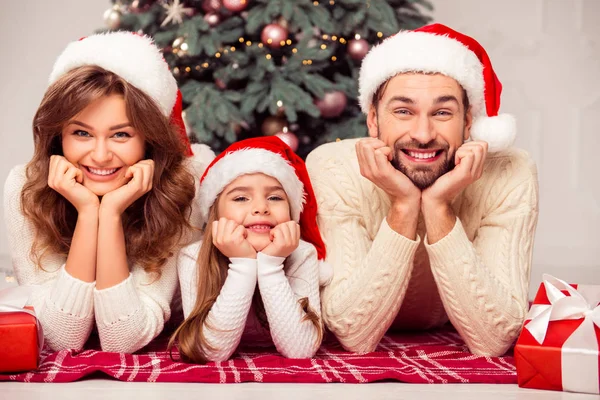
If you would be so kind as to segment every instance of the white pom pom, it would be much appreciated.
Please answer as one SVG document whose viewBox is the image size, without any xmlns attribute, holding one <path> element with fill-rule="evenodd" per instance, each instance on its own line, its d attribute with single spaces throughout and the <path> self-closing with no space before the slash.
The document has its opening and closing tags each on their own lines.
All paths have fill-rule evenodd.
<svg viewBox="0 0 600 400">
<path fill-rule="evenodd" d="M 501 114 L 494 117 L 480 117 L 475 120 L 471 128 L 471 139 L 485 141 L 488 143 L 488 152 L 498 152 L 507 149 L 513 144 L 516 137 L 516 120 L 511 114 Z"/>
<path fill-rule="evenodd" d="M 203 144 L 193 143 L 191 147 L 193 154 L 189 159 L 189 162 L 192 168 L 192 171 L 197 179 L 199 180 L 208 166 L 212 161 L 215 157 L 214 152 L 207 145 Z"/>
</svg>

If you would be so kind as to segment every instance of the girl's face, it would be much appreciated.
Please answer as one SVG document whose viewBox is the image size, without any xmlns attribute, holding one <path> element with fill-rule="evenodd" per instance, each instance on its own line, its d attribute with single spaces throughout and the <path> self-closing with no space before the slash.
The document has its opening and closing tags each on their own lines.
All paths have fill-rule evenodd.
<svg viewBox="0 0 600 400">
<path fill-rule="evenodd" d="M 286 193 L 277 179 L 260 173 L 242 175 L 231 182 L 222 192 L 217 202 L 217 215 L 234 221 L 246 228 L 248 235 L 247 240 L 259 252 L 271 243 L 269 234 L 271 229 L 280 224 L 291 220 L 289 203 Z"/>
<path fill-rule="evenodd" d="M 125 174 L 128 168 L 144 158 L 145 150 L 145 140 L 143 135 L 131 126 L 126 111 L 126 106 L 123 96 L 116 94 L 102 97 L 91 103 L 67 123 L 62 130 L 62 146 L 64 157 L 83 172 L 83 185 L 97 195 L 101 196 L 122 186 L 128 182 Z"/>
</svg>

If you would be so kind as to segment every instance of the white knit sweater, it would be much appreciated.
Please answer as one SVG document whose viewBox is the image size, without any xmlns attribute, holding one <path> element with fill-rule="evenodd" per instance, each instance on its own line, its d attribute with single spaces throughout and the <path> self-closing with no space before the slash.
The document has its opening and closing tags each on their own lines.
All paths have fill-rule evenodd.
<svg viewBox="0 0 600 400">
<path fill-rule="evenodd" d="M 270 343 L 269 337 L 283 356 L 290 358 L 308 358 L 314 355 L 319 346 L 317 329 L 311 321 L 304 319 L 305 313 L 297 300 L 307 297 L 309 301 L 309 307 L 320 317 L 319 276 L 319 266 L 315 246 L 300 240 L 300 245 L 288 258 L 274 257 L 259 252 L 256 259 L 232 258 L 224 284 L 218 297 L 206 318 L 211 328 L 204 327 L 204 334 L 208 342 L 215 350 L 203 349 L 209 361 L 223 361 L 229 359 L 241 341 L 261 344 Z M 196 242 L 182 249 L 177 264 L 181 288 L 183 310 L 186 319 L 194 307 L 197 295 L 197 260 L 201 242 Z M 253 297 L 257 284 L 265 309 L 270 331 L 262 327 L 251 306 Z"/>
<path fill-rule="evenodd" d="M 318 222 L 327 250 L 327 261 L 334 269 L 333 282 L 322 291 L 322 313 L 327 327 L 335 334 L 346 349 L 358 352 L 372 351 L 389 328 L 424 329 L 441 325 L 450 320 L 473 353 L 488 355 L 502 355 L 518 336 L 528 308 L 527 297 L 534 237 L 538 214 L 538 188 L 536 167 L 525 152 L 515 149 L 488 155 L 482 178 L 466 188 L 453 204 L 457 219 L 454 229 L 445 237 L 432 245 L 428 245 L 422 214 L 419 219 L 417 241 L 410 240 L 392 230 L 385 219 L 391 204 L 388 194 L 360 175 L 355 149 L 356 139 L 326 144 L 314 150 L 307 158 L 307 166 L 318 201 Z"/>
<path fill-rule="evenodd" d="M 115 286 L 101 290 L 95 289 L 95 282 L 88 283 L 72 277 L 65 270 L 66 257 L 52 254 L 43 259 L 42 270 L 30 259 L 30 252 L 34 237 L 34 227 L 22 214 L 19 195 L 26 180 L 24 164 L 11 169 L 4 188 L 4 212 L 14 272 L 20 285 L 35 285 L 36 289 L 29 301 L 41 322 L 46 342 L 53 350 L 82 349 L 92 330 L 95 321 L 103 351 L 133 352 L 143 347 L 160 333 L 171 314 L 170 304 L 177 287 L 176 255 L 169 258 L 162 268 L 161 278 L 156 280 L 154 274 L 147 274 L 140 265 L 131 265 L 129 277 Z M 215 156 L 208 147 L 195 145 L 194 149 L 195 155 L 190 160 L 190 167 L 197 179 Z M 198 221 L 197 207 L 192 207 L 191 221 Z M 198 238 L 198 233 L 186 238 L 187 243 Z"/>
</svg>

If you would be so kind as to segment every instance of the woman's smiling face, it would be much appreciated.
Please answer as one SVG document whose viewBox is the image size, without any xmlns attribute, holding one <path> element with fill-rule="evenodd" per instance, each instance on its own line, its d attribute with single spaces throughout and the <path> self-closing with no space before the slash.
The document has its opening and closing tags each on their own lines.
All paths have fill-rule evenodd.
<svg viewBox="0 0 600 400">
<path fill-rule="evenodd" d="M 133 165 L 144 158 L 145 150 L 145 140 L 143 135 L 131 126 L 126 110 L 126 103 L 122 95 L 113 94 L 101 97 L 90 104 L 68 121 L 62 131 L 62 147 L 64 157 L 83 172 L 83 185 L 97 195 L 102 196 L 126 184 L 128 180 L 125 176 L 128 167 Z"/>
</svg>

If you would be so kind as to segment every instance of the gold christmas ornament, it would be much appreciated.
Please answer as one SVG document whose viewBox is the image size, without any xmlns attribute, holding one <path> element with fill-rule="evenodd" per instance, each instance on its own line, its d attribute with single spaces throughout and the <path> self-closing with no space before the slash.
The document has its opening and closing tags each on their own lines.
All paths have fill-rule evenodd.
<svg viewBox="0 0 600 400">
<path fill-rule="evenodd" d="M 107 27 L 111 30 L 116 30 L 120 27 L 122 14 L 119 6 L 116 5 L 111 8 L 105 11 L 104 16 L 104 20 Z"/>
<path fill-rule="evenodd" d="M 279 132 L 287 131 L 288 126 L 288 122 L 283 118 L 278 117 L 274 116 L 268 116 L 263 122 L 261 126 L 261 130 L 264 135 L 273 135 Z"/>
<path fill-rule="evenodd" d="M 185 37 L 182 36 L 177 38 L 173 41 L 172 48 L 172 52 L 178 56 L 179 57 L 187 56 L 189 47 L 188 45 L 185 41 Z"/>
</svg>

